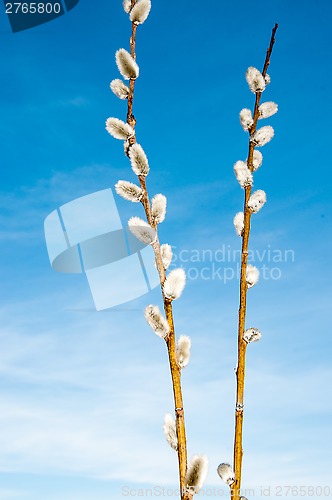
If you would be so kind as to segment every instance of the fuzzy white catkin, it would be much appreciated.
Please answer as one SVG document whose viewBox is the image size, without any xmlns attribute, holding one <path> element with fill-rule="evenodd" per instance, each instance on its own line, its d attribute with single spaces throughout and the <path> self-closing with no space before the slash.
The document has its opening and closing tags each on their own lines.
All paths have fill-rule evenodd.
<svg viewBox="0 0 332 500">
<path fill-rule="evenodd" d="M 153 218 L 154 222 L 158 224 L 164 221 L 166 213 L 166 210 L 167 200 L 165 196 L 161 194 L 157 194 L 152 198 L 151 205 L 151 214 Z"/>
<path fill-rule="evenodd" d="M 123 81 L 119 79 L 115 79 L 110 83 L 110 87 L 112 91 L 116 96 L 122 100 L 124 100 L 128 98 L 129 92 L 130 91 L 128 87 Z"/>
<path fill-rule="evenodd" d="M 240 500 L 248 500 L 247 497 L 242 496 L 241 495 Z"/>
<path fill-rule="evenodd" d="M 141 145 L 136 143 L 131 146 L 129 152 L 129 156 L 132 168 L 135 174 L 138 175 L 147 176 L 149 172 L 149 167 L 148 160 L 144 151 Z"/>
<path fill-rule="evenodd" d="M 262 335 L 260 331 L 256 328 L 250 328 L 246 330 L 243 335 L 243 338 L 247 343 L 256 342 L 260 340 Z"/>
<path fill-rule="evenodd" d="M 184 483 L 186 488 L 188 488 L 189 491 L 197 493 L 202 487 L 206 478 L 207 473 L 208 469 L 208 461 L 206 456 L 202 455 L 195 455 L 190 462 L 188 466 L 188 469 L 186 474 Z"/>
<path fill-rule="evenodd" d="M 137 185 L 130 182 L 129 181 L 119 180 L 115 186 L 116 192 L 122 197 L 127 200 L 134 202 L 139 202 L 141 199 L 143 194 L 143 190 L 138 186 Z"/>
<path fill-rule="evenodd" d="M 248 208 L 252 211 L 250 212 L 256 213 L 261 209 L 266 202 L 266 195 L 265 191 L 261 190 L 256 190 L 250 197 L 248 203 Z"/>
<path fill-rule="evenodd" d="M 229 463 L 223 463 L 218 466 L 217 470 L 218 474 L 220 477 L 226 484 L 230 485 L 234 483 L 235 479 L 235 475 Z"/>
<path fill-rule="evenodd" d="M 131 0 L 124 0 L 123 3 L 123 7 L 126 13 L 129 13 L 131 9 Z"/>
<path fill-rule="evenodd" d="M 267 118 L 272 116 L 278 112 L 278 106 L 275 102 L 271 101 L 269 101 L 261 104 L 258 109 L 259 111 L 259 117 L 257 118 L 262 119 Z"/>
<path fill-rule="evenodd" d="M 167 321 L 161 313 L 158 306 L 149 305 L 145 309 L 144 313 L 146 321 L 155 333 L 160 337 L 165 339 L 170 331 L 169 325 Z"/>
<path fill-rule="evenodd" d="M 172 249 L 171 245 L 167 244 L 163 244 L 160 248 L 161 257 L 165 271 L 167 269 L 172 261 L 173 256 Z"/>
<path fill-rule="evenodd" d="M 190 358 L 191 340 L 189 336 L 181 335 L 183 336 L 180 336 L 177 342 L 176 349 L 176 353 L 177 361 L 181 369 L 187 366 L 189 362 Z"/>
<path fill-rule="evenodd" d="M 245 108 L 241 110 L 240 115 L 240 121 L 241 125 L 246 132 L 253 124 L 253 119 L 251 110 L 247 108 Z"/>
<path fill-rule="evenodd" d="M 116 63 L 119 70 L 124 79 L 129 80 L 138 78 L 139 74 L 139 68 L 136 62 L 129 52 L 123 48 L 120 48 L 116 53 Z"/>
<path fill-rule="evenodd" d="M 265 81 L 266 85 L 267 85 L 271 83 L 271 78 L 269 74 L 266 74 L 265 77 Z"/>
<path fill-rule="evenodd" d="M 135 5 L 132 9 L 130 13 L 130 20 L 136 24 L 140 24 L 144 23 L 148 16 L 150 12 L 151 8 L 151 1 L 149 0 L 138 0 Z"/>
<path fill-rule="evenodd" d="M 254 150 L 253 155 L 253 171 L 257 171 L 260 166 L 262 165 L 263 157 L 262 153 L 258 150 Z"/>
<path fill-rule="evenodd" d="M 157 234 L 155 230 L 145 221 L 138 217 L 133 217 L 129 219 L 128 224 L 129 228 L 132 233 L 138 239 L 143 243 L 149 245 L 156 241 Z"/>
<path fill-rule="evenodd" d="M 186 277 L 185 272 L 182 268 L 178 268 L 171 271 L 168 275 L 163 285 L 163 291 L 166 298 L 170 300 L 174 300 L 178 299 L 181 295 L 186 283 Z"/>
<path fill-rule="evenodd" d="M 268 125 L 260 128 L 251 136 L 250 141 L 254 143 L 256 146 L 261 147 L 268 143 L 272 139 L 274 135 L 274 131 L 273 127 Z"/>
<path fill-rule="evenodd" d="M 247 287 L 250 288 L 253 286 L 258 282 L 260 274 L 258 269 L 254 266 L 250 264 L 247 265 L 246 273 L 246 277 Z"/>
<path fill-rule="evenodd" d="M 254 67 L 249 67 L 247 70 L 246 75 L 246 79 L 250 89 L 253 93 L 259 92 L 263 92 L 265 88 L 266 84 L 264 77 L 258 69 Z"/>
<path fill-rule="evenodd" d="M 178 447 L 178 442 L 176 430 L 176 425 L 175 421 L 170 414 L 166 413 L 164 419 L 164 424 L 163 428 L 165 435 L 167 441 L 173 450 L 177 451 Z"/>
<path fill-rule="evenodd" d="M 244 213 L 242 212 L 238 212 L 235 216 L 233 220 L 234 225 L 236 232 L 236 233 L 238 236 L 242 236 L 242 234 L 244 227 Z"/>
<path fill-rule="evenodd" d="M 133 128 L 128 124 L 117 118 L 111 117 L 106 120 L 106 129 L 110 135 L 111 135 L 115 138 L 121 140 L 126 140 L 131 137 L 135 135 Z"/>
<path fill-rule="evenodd" d="M 251 172 L 248 167 L 246 162 L 242 161 L 237 161 L 234 166 L 234 172 L 237 179 L 241 187 L 246 187 L 252 185 L 253 181 L 253 177 Z"/>
</svg>

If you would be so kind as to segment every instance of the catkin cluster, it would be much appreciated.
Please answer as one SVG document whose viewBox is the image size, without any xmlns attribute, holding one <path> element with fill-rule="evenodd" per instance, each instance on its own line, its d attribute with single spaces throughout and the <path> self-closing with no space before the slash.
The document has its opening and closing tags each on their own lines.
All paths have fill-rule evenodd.
<svg viewBox="0 0 332 500">
<path fill-rule="evenodd" d="M 270 124 L 257 129 L 257 124 L 258 120 L 269 118 L 278 111 L 278 107 L 276 103 L 270 101 L 260 104 L 260 98 L 266 87 L 270 82 L 270 77 L 261 73 L 257 68 L 249 67 L 246 73 L 246 78 L 249 88 L 256 96 L 256 100 L 253 114 L 250 109 L 245 108 L 240 111 L 240 123 L 245 132 L 249 132 L 249 150 L 248 157 L 245 161 L 241 160 L 237 161 L 234 165 L 234 173 L 239 184 L 245 191 L 245 200 L 244 211 L 236 214 L 233 221 L 235 229 L 237 235 L 243 238 L 242 255 L 242 263 L 245 264 L 245 276 L 243 273 L 243 281 L 245 290 L 250 288 L 257 284 L 259 277 L 259 270 L 253 265 L 247 263 L 247 259 L 244 259 L 244 253 L 247 253 L 247 247 L 249 236 L 251 215 L 258 213 L 266 202 L 266 192 L 260 189 L 252 192 L 252 189 L 256 172 L 261 166 L 263 161 L 263 154 L 257 149 L 268 143 L 274 137 L 274 131 Z M 249 343 L 256 342 L 261 339 L 261 332 L 256 328 L 251 327 L 240 331 L 239 335 L 241 335 L 239 342 L 244 345 L 244 351 Z M 223 463 L 218 466 L 217 472 L 221 479 L 231 487 L 237 479 L 234 471 L 230 464 Z M 236 405 L 237 412 L 241 413 L 243 410 L 243 401 Z M 245 499 L 245 497 L 236 496 L 235 498 Z"/>
<path fill-rule="evenodd" d="M 110 135 L 117 139 L 124 141 L 124 152 L 129 159 L 133 173 L 137 176 L 138 184 L 125 180 L 119 180 L 115 186 L 117 194 L 129 201 L 142 204 L 146 215 L 146 221 L 137 216 L 131 217 L 128 222 L 129 231 L 145 245 L 152 245 L 156 258 L 156 266 L 159 273 L 164 305 L 169 304 L 180 297 L 184 289 L 186 282 L 185 272 L 182 268 L 168 269 L 172 262 L 172 247 L 167 243 L 160 245 L 158 234 L 158 225 L 164 221 L 166 216 L 167 198 L 159 192 L 150 199 L 146 185 L 146 178 L 150 171 L 149 161 L 143 148 L 137 141 L 136 134 L 133 124 L 135 120 L 125 122 L 115 117 L 111 117 L 106 120 L 106 129 Z M 124 101 L 132 102 L 135 82 L 139 76 L 139 68 L 134 51 L 128 52 L 125 48 L 120 48 L 115 55 L 116 64 L 123 79 L 117 78 L 110 83 L 111 90 L 118 98 Z M 187 466 L 187 473 L 184 480 L 183 489 L 193 494 L 201 488 L 207 473 L 207 458 L 203 455 L 195 455 Z M 171 330 L 170 325 L 158 306 L 150 304 L 145 309 L 144 314 L 147 322 L 157 336 L 168 342 L 170 335 L 176 335 Z M 124 0 L 123 7 L 135 29 L 148 18 L 151 7 L 151 0 L 139 0 L 135 2 Z M 189 336 L 181 335 L 175 344 L 174 353 L 179 371 L 187 366 L 190 358 L 191 340 Z M 165 416 L 163 429 L 167 440 L 172 449 L 178 452 L 178 439 L 176 422 L 168 412 Z M 128 86 L 123 80 L 130 81 Z"/>
</svg>

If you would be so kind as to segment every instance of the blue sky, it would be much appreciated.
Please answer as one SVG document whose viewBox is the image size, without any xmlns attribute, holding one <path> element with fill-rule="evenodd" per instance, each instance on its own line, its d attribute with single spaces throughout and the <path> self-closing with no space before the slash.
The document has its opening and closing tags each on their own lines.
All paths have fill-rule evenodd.
<svg viewBox="0 0 332 500">
<path fill-rule="evenodd" d="M 267 267 L 266 278 L 250 291 L 247 326 L 258 326 L 264 334 L 261 342 L 248 348 L 243 488 L 253 488 L 247 498 L 262 499 L 261 487 L 270 487 L 269 498 L 277 498 L 277 487 L 295 486 L 307 488 L 311 485 L 331 488 L 331 403 L 329 395 L 332 378 L 329 313 L 331 309 L 330 270 L 331 221 L 330 142 L 331 20 L 332 8 L 329 1 L 213 2 L 176 3 L 154 0 L 150 18 L 138 31 L 137 52 L 141 73 L 137 83 L 135 110 L 138 138 L 150 158 L 149 192 L 163 192 L 168 198 L 167 218 L 160 228 L 160 241 L 172 244 L 178 261 L 191 276 L 182 297 L 174 306 L 177 333 L 192 336 L 192 361 L 183 374 L 189 454 L 206 453 L 211 464 L 205 490 L 227 498 L 227 492 L 214 471 L 219 463 L 232 459 L 238 281 L 224 278 L 236 270 L 237 262 L 221 256 L 239 249 L 240 241 L 233 231 L 232 218 L 243 205 L 243 194 L 234 177 L 232 165 L 247 155 L 247 136 L 239 125 L 238 112 L 254 104 L 243 75 L 250 64 L 261 68 L 274 22 L 280 26 L 269 72 L 272 80 L 263 98 L 279 103 L 279 114 L 266 121 L 275 128 L 275 138 L 261 150 L 265 161 L 255 177 L 255 187 L 266 190 L 269 202 L 253 220 L 251 244 L 257 268 Z M 55 273 L 49 263 L 43 233 L 44 218 L 56 208 L 81 196 L 111 187 L 120 179 L 135 180 L 119 142 L 109 137 L 103 127 L 107 116 L 125 117 L 125 105 L 109 91 L 109 82 L 118 76 L 113 54 L 120 47 L 128 48 L 130 26 L 119 0 L 91 2 L 80 0 L 78 6 L 61 18 L 29 31 L 12 34 L 2 6 L 0 13 L 1 61 L 1 127 L 0 242 L 1 247 L 0 452 L 0 500 L 104 500 L 155 487 L 176 488 L 176 457 L 165 441 L 161 427 L 164 414 L 173 408 L 165 347 L 145 323 L 142 311 L 148 303 L 161 304 L 158 290 L 117 308 L 96 313 L 85 276 Z M 132 215 L 142 216 L 142 208 L 119 199 L 117 204 L 124 223 Z M 207 267 L 208 279 L 202 279 L 202 268 Z M 279 252 L 281 263 L 272 259 Z"/>
</svg>

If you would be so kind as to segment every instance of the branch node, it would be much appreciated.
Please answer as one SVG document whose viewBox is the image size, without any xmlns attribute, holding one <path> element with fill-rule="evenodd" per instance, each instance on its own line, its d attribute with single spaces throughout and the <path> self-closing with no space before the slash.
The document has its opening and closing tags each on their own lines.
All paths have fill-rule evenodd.
<svg viewBox="0 0 332 500">
<path fill-rule="evenodd" d="M 183 407 L 179 407 L 181 408 L 175 408 L 175 412 L 177 417 L 180 418 L 178 417 L 183 417 L 184 413 L 184 411 Z"/>
</svg>

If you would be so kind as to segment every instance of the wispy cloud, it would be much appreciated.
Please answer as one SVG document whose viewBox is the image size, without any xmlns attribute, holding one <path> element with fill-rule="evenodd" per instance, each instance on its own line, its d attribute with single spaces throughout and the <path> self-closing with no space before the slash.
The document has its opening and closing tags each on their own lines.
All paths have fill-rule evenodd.
<svg viewBox="0 0 332 500">
<path fill-rule="evenodd" d="M 163 414 L 172 410 L 172 398 L 169 388 L 169 378 L 164 347 L 161 341 L 152 336 L 140 312 L 132 312 L 130 322 L 127 312 L 116 316 L 108 315 L 70 314 L 60 332 L 49 327 L 46 316 L 41 323 L 31 318 L 25 328 L 11 328 L 1 332 L 0 372 L 3 385 L 1 391 L 1 409 L 0 465 L 3 470 L 17 472 L 72 474 L 141 484 L 148 483 L 173 484 L 176 470 L 176 456 L 168 448 L 162 432 Z M 318 424 L 310 424 L 310 419 L 318 419 L 322 423 L 331 407 L 325 399 L 325 391 L 321 381 L 331 379 L 331 370 L 327 368 L 301 371 L 296 375 L 282 374 L 278 368 L 248 370 L 247 417 L 247 448 L 251 449 L 247 475 L 257 467 L 262 468 L 265 482 L 270 483 L 280 478 L 289 478 L 292 471 L 299 480 L 308 482 L 306 460 L 306 453 L 318 454 L 322 444 L 318 438 L 316 444 L 306 437 Z M 201 351 L 193 342 L 193 361 L 184 374 L 185 395 L 190 439 L 190 453 L 203 452 L 209 454 L 211 465 L 208 483 L 218 485 L 219 478 L 214 474 L 214 464 L 231 457 L 231 437 L 234 382 L 233 377 L 200 376 L 202 368 Z M 210 338 L 209 350 L 218 351 L 219 340 Z M 232 359 L 226 357 L 224 371 L 232 373 Z M 326 472 L 323 468 L 317 477 L 326 479 Z M 298 424 L 295 434 L 293 422 L 303 420 L 303 425 Z M 268 449 L 261 445 L 268 439 Z M 32 334 L 34 321 L 37 330 Z M 273 463 L 271 470 L 265 465 Z"/>
<path fill-rule="evenodd" d="M 22 490 L 15 489 L 0 489 L 0 499 L 3 500 L 14 499 L 18 498 L 22 498 L 26 495 L 26 491 Z"/>
<path fill-rule="evenodd" d="M 83 96 L 80 95 L 66 99 L 56 101 L 52 103 L 50 103 L 50 107 L 54 107 L 56 110 L 59 106 L 64 107 L 70 107 L 79 108 L 88 106 L 90 103 L 89 99 Z"/>
<path fill-rule="evenodd" d="M 30 240 L 36 237 L 36 233 L 43 229 L 43 222 L 45 217 L 52 211 L 56 209 L 63 204 L 81 196 L 106 188 L 105 179 L 109 174 L 110 166 L 102 164 L 92 164 L 75 169 L 70 172 L 64 172 L 60 171 L 54 172 L 50 178 L 40 179 L 35 185 L 25 186 L 21 186 L 11 193 L 9 192 L 0 192 L 0 225 L 1 229 L 0 238 L 3 239 L 14 240 L 21 239 L 23 244 L 27 239 Z M 118 171 L 112 167 L 112 175 L 117 175 Z"/>
</svg>

